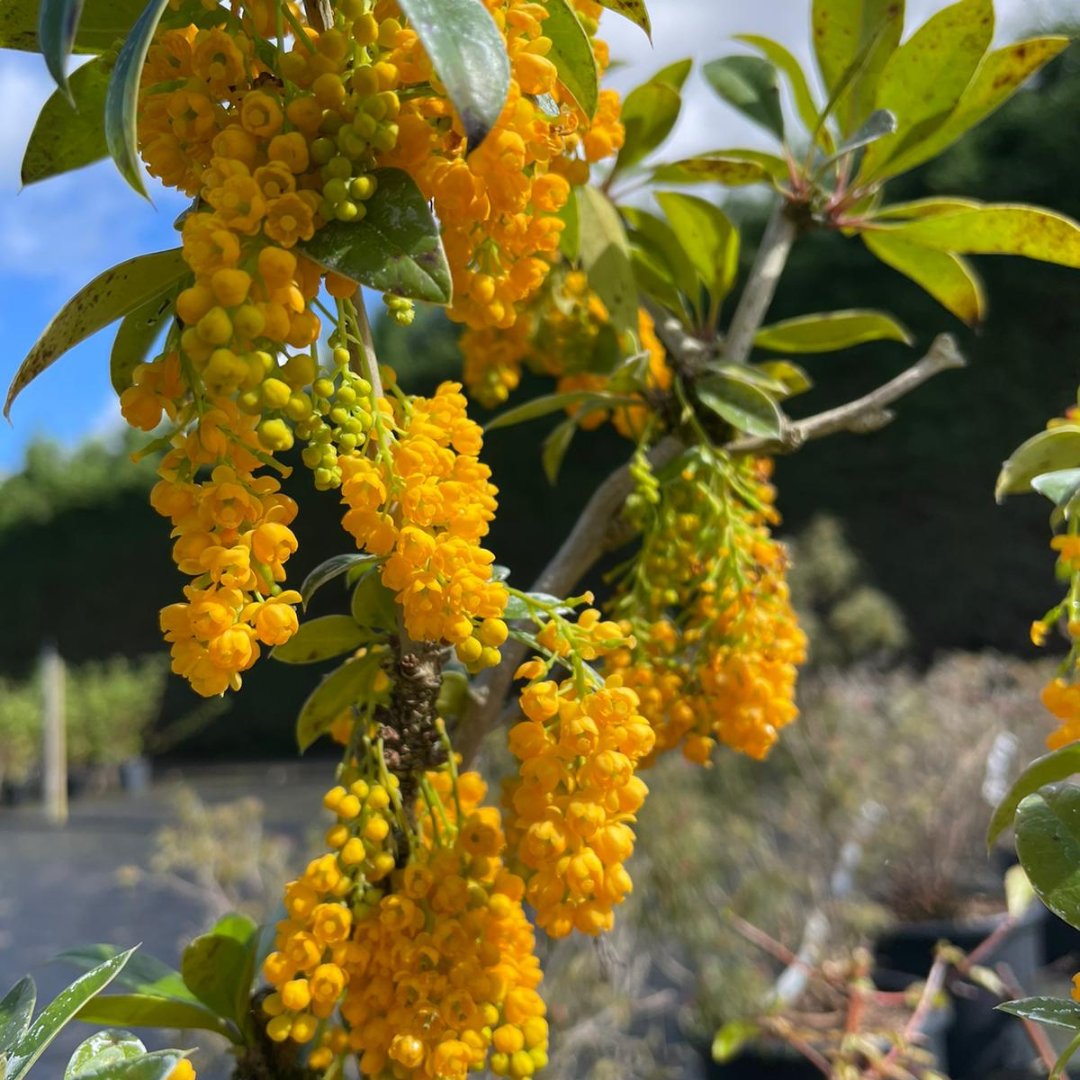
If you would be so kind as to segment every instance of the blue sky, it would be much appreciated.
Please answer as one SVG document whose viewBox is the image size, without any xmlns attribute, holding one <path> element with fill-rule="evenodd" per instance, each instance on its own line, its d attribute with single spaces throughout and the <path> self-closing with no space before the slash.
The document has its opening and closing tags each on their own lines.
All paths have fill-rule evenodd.
<svg viewBox="0 0 1080 1080">
<path fill-rule="evenodd" d="M 96 274 L 127 257 L 176 245 L 172 222 L 186 202 L 173 194 L 152 185 L 153 206 L 136 195 L 106 162 L 19 191 L 19 164 L 37 112 L 53 88 L 39 56 L 0 50 L 0 239 L 0 338 L 6 346 L 0 364 L 0 381 L 5 387 L 21 361 L 58 307 Z M 706 35 L 701 34 L 702 0 L 653 0 L 654 47 L 651 51 L 638 29 L 608 14 L 605 20 L 613 56 L 634 60 L 613 75 L 612 83 L 623 91 L 665 64 L 688 54 L 704 61 L 731 51 L 730 35 L 740 32 L 768 33 L 807 59 L 808 0 L 714 0 Z M 0 424 L 0 475 L 18 469 L 28 440 L 45 434 L 71 447 L 90 435 L 108 435 L 120 422 L 116 399 L 107 377 L 111 331 L 106 330 L 66 355 L 25 390 L 13 406 L 11 424 Z M 695 77 L 688 86 L 685 111 L 673 138 L 673 152 L 681 154 L 736 145 L 767 145 L 757 131 L 720 107 Z M 1051 0 L 998 0 L 1000 37 L 1048 18 L 1064 6 Z M 940 0 L 909 0 L 909 27 L 943 4 Z"/>
</svg>

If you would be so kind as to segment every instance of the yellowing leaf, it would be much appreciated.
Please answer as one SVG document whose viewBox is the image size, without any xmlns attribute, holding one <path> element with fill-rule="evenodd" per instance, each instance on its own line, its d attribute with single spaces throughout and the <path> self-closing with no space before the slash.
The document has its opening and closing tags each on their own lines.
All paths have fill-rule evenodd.
<svg viewBox="0 0 1080 1080">
<path fill-rule="evenodd" d="M 888 227 L 894 236 L 936 250 L 960 254 L 1015 255 L 1075 268 L 1080 267 L 1080 224 L 1061 214 L 1021 204 L 990 204 L 953 213 L 941 214 Z"/>
<path fill-rule="evenodd" d="M 971 209 L 976 209 L 986 204 L 978 200 L 955 197 L 929 197 L 890 205 L 874 213 L 874 221 L 906 220 L 912 218 L 928 217 Z"/>
<path fill-rule="evenodd" d="M 964 260 L 954 254 L 930 249 L 900 238 L 894 232 L 868 231 L 860 233 L 864 244 L 879 260 L 914 281 L 948 310 L 968 325 L 973 326 L 981 323 L 985 310 L 985 295 L 980 281 Z"/>
<path fill-rule="evenodd" d="M 602 6 L 619 14 L 641 28 L 651 40 L 651 22 L 644 0 L 598 0 Z"/>
<path fill-rule="evenodd" d="M 915 142 L 936 130 L 954 109 L 990 44 L 994 27 L 993 0 L 960 0 L 934 15 L 908 40 L 894 52 L 882 71 L 876 93 L 876 106 L 894 112 L 898 122 L 897 132 L 878 141 L 867 148 L 859 174 L 861 180 L 875 178 L 904 138 Z"/>
<path fill-rule="evenodd" d="M 905 172 L 938 155 L 966 132 L 980 123 L 1011 97 L 1027 79 L 1060 53 L 1069 43 L 1070 39 L 1062 36 L 1048 36 L 1021 41 L 987 54 L 951 114 L 930 134 L 920 137 L 903 137 L 879 175 L 882 179 Z"/>
<path fill-rule="evenodd" d="M 814 0 L 812 10 L 813 43 L 817 62 L 827 89 L 834 95 L 847 80 L 849 85 L 842 91 L 833 111 L 842 134 L 848 135 L 860 126 L 874 107 L 876 88 L 882 69 L 898 45 L 904 22 L 904 0 Z"/>
<path fill-rule="evenodd" d="M 713 182 L 731 186 L 742 186 L 765 182 L 772 183 L 775 179 L 775 171 L 759 161 L 721 156 L 700 156 L 658 166 L 653 173 L 653 180 L 662 183 L 693 184 Z M 776 156 L 776 161 L 785 174 L 787 170 L 782 160 Z M 770 155 L 761 154 L 763 158 Z"/>
<path fill-rule="evenodd" d="M 808 353 L 831 352 L 878 340 L 891 340 L 911 344 L 912 338 L 908 331 L 890 316 L 882 312 L 858 310 L 846 310 L 793 318 L 762 328 L 755 337 L 755 346 L 777 352 Z"/>
</svg>

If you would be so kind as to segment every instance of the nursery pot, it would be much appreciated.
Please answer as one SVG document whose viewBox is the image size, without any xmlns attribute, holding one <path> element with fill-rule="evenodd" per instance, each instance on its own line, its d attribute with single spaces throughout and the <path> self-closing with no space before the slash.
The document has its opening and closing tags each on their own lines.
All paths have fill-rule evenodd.
<svg viewBox="0 0 1080 1080">
<path fill-rule="evenodd" d="M 993 994 L 966 981 L 953 986 L 954 1019 L 947 1037 L 948 1075 L 954 1080 L 986 1080 L 1013 1075 L 1029 1066 L 1036 1054 L 1022 1025 L 1014 1018 L 995 1010 L 998 1000 Z M 937 942 L 945 940 L 970 953 L 998 927 L 1007 916 L 1003 913 L 966 920 L 946 920 L 900 924 L 880 936 L 875 949 L 876 962 L 883 969 L 925 978 L 929 972 Z M 1003 936 L 992 951 L 981 958 L 981 966 L 993 969 L 998 963 L 1006 963 L 1025 992 L 1031 991 L 1038 968 L 1042 965 L 1043 911 L 1041 905 L 1031 904 L 1010 932 Z"/>
</svg>

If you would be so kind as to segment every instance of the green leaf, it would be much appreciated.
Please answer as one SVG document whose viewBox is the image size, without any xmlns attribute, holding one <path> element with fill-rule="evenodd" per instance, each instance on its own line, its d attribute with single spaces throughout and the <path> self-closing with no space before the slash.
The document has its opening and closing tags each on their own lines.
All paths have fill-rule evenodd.
<svg viewBox="0 0 1080 1080">
<path fill-rule="evenodd" d="M 1023 799 L 1018 807 L 1015 820 L 1016 847 L 1019 858 L 1038 896 L 1048 908 L 1073 927 L 1080 925 L 1080 787 L 1068 784 L 1050 784 Z"/>
<path fill-rule="evenodd" d="M 567 0 L 543 0 L 548 13 L 543 22 L 543 35 L 551 40 L 552 46 L 546 57 L 555 65 L 561 83 L 589 118 L 595 115 L 599 94 L 599 72 L 591 42 L 576 13 Z"/>
<path fill-rule="evenodd" d="M 755 1037 L 759 1032 L 759 1027 L 754 1022 L 743 1020 L 736 1020 L 724 1024 L 715 1034 L 711 1048 L 712 1061 L 722 1064 L 732 1061 L 740 1052 L 749 1040 Z"/>
<path fill-rule="evenodd" d="M 488 431 L 511 426 L 557 412 L 561 411 L 572 405 L 578 405 L 579 409 L 575 414 L 580 417 L 598 408 L 607 409 L 620 405 L 638 404 L 633 399 L 599 391 L 584 390 L 559 393 L 541 396 L 503 412 L 488 422 L 484 431 Z"/>
<path fill-rule="evenodd" d="M 16 1043 L 7 1060 L 4 1080 L 21 1080 L 63 1028 L 91 998 L 100 993 L 120 972 L 135 949 L 133 949 L 118 954 L 81 976 L 59 994 L 40 1014 Z"/>
<path fill-rule="evenodd" d="M 120 1062 L 137 1058 L 146 1053 L 146 1048 L 142 1041 L 128 1031 L 113 1029 L 96 1032 L 79 1045 L 70 1059 L 64 1074 L 64 1080 L 78 1080 L 86 1073 Z"/>
<path fill-rule="evenodd" d="M 754 366 L 760 371 L 783 386 L 783 397 L 789 398 L 807 391 L 812 388 L 813 383 L 806 371 L 799 366 L 786 360 L 775 360 L 758 363 Z"/>
<path fill-rule="evenodd" d="M 350 603 L 351 618 L 361 627 L 366 628 L 367 632 L 374 631 L 385 633 L 396 628 L 398 610 L 393 592 L 384 586 L 378 573 L 370 572 L 363 576 L 354 588 Z"/>
<path fill-rule="evenodd" d="M 355 623 L 350 615 L 328 615 L 304 622 L 296 633 L 286 642 L 273 648 L 270 654 L 274 659 L 287 664 L 306 664 L 319 662 L 353 651 L 371 640 L 371 635 Z"/>
<path fill-rule="evenodd" d="M 906 221 L 913 218 L 922 218 L 954 213 L 971 209 L 977 209 L 985 205 L 981 201 L 967 198 L 948 196 L 935 196 L 890 205 L 877 209 L 874 213 L 874 221 Z"/>
<path fill-rule="evenodd" d="M 833 111 L 842 134 L 847 135 L 858 128 L 873 109 L 877 86 L 882 70 L 899 43 L 904 21 L 904 0 L 813 0 L 812 21 L 814 52 L 826 87 L 835 101 Z"/>
<path fill-rule="evenodd" d="M 409 174 L 397 169 L 377 169 L 374 174 L 379 182 L 376 192 L 366 203 L 366 216 L 361 220 L 346 223 L 336 221 L 327 223 L 308 241 L 297 245 L 297 249 L 322 266 L 370 288 L 408 298 L 440 304 L 448 304 L 452 297 L 452 282 L 437 223 L 428 203 Z"/>
<path fill-rule="evenodd" d="M 363 657 L 349 660 L 325 677 L 303 704 L 297 722 L 297 739 L 300 751 L 304 752 L 322 735 L 326 733 L 339 714 L 352 704 L 373 694 L 373 684 L 380 667 L 380 657 L 378 653 L 369 653 Z"/>
<path fill-rule="evenodd" d="M 909 332 L 888 314 L 866 310 L 847 310 L 796 317 L 761 328 L 754 339 L 755 346 L 772 351 L 799 353 L 821 353 L 837 351 L 868 342 L 884 340 L 898 341 L 910 345 L 913 340 Z"/>
<path fill-rule="evenodd" d="M 653 79 L 633 89 L 626 97 L 622 104 L 621 118 L 625 131 L 624 143 L 619 152 L 614 168 L 615 174 L 635 165 L 663 143 L 674 127 L 681 110 L 682 100 L 680 92 L 667 83 Z"/>
<path fill-rule="evenodd" d="M 74 43 L 74 53 L 102 53 L 128 35 L 134 22 L 143 9 L 146 0 L 85 0 Z M 40 51 L 38 32 L 39 0 L 3 0 L 0 4 L 0 47 L 28 51 Z"/>
<path fill-rule="evenodd" d="M 115 392 L 119 395 L 131 385 L 135 368 L 146 360 L 164 326 L 172 316 L 177 296 L 189 283 L 191 278 L 185 277 L 176 281 L 159 295 L 150 299 L 123 318 L 115 338 L 110 357 L 110 379 Z"/>
<path fill-rule="evenodd" d="M 564 226 L 559 236 L 559 249 L 561 253 L 568 261 L 575 262 L 579 259 L 580 245 L 580 229 L 576 188 L 571 188 L 566 202 L 556 216 L 562 221 Z"/>
<path fill-rule="evenodd" d="M 190 1001 L 141 993 L 100 995 L 81 1008 L 76 1018 L 80 1021 L 99 1024 L 125 1024 L 133 1027 L 182 1029 L 187 1030 L 207 1030 L 224 1036 L 236 1043 L 237 1031 L 214 1010 L 194 998 Z"/>
<path fill-rule="evenodd" d="M 189 273 L 179 248 L 132 258 L 102 273 L 75 295 L 51 321 L 19 367 L 9 388 L 3 414 L 7 417 L 14 399 L 29 383 L 67 351 L 99 330 L 131 312 Z"/>
<path fill-rule="evenodd" d="M 703 285 L 715 302 L 726 296 L 734 283 L 738 268 L 739 246 L 739 234 L 725 214 L 714 204 L 695 196 L 672 192 L 660 192 L 655 196 L 676 237 L 696 271 Z"/>
<path fill-rule="evenodd" d="M 577 424 L 575 418 L 569 418 L 558 425 L 550 432 L 543 442 L 541 458 L 543 470 L 547 479 L 552 486 L 556 484 L 562 463 L 577 429 Z"/>
<path fill-rule="evenodd" d="M 693 66 L 692 58 L 685 58 L 678 61 L 673 62 L 654 74 L 651 81 L 663 83 L 680 93 Z"/>
<path fill-rule="evenodd" d="M 510 66 L 503 38 L 493 18 L 481 0 L 399 0 L 399 5 L 419 39 L 459 116 L 471 150 L 479 146 L 498 120 L 506 100 L 510 82 Z"/>
<path fill-rule="evenodd" d="M 932 134 L 952 113 L 990 45 L 994 28 L 993 0 L 960 0 L 934 15 L 892 54 L 882 71 L 876 94 L 876 105 L 895 113 L 898 123 L 897 133 L 878 140 L 866 150 L 859 173 L 860 181 L 894 174 L 884 167 L 904 139 L 914 143 Z"/>
<path fill-rule="evenodd" d="M 937 251 L 901 238 L 893 233 L 881 231 L 865 231 L 860 234 L 865 245 L 879 260 L 915 282 L 953 314 L 969 326 L 977 326 L 982 322 L 985 311 L 985 295 L 980 281 L 964 260 L 950 252 Z"/>
<path fill-rule="evenodd" d="M 361 564 L 371 564 L 375 562 L 375 556 L 359 553 L 346 553 L 329 558 L 310 572 L 304 580 L 300 588 L 303 609 L 306 609 L 312 597 L 322 586 Z"/>
<path fill-rule="evenodd" d="M 82 0 L 40 0 L 38 27 L 38 44 L 48 70 L 62 92 L 74 103 L 69 89 L 66 66 L 73 48 L 82 8 Z"/>
<path fill-rule="evenodd" d="M 35 123 L 21 164 L 21 181 L 26 185 L 88 165 L 107 156 L 108 150 L 104 130 L 104 105 L 112 67 L 102 59 L 97 58 L 79 67 L 72 75 L 69 82 L 70 98 L 61 91 L 54 92 L 46 102 Z"/>
<path fill-rule="evenodd" d="M 1022 443 L 1002 465 L 995 487 L 995 497 L 1000 503 L 1005 496 L 1024 493 L 1031 490 L 1034 479 L 1044 474 L 1080 466 L 1080 425 L 1064 423 L 1038 433 Z"/>
<path fill-rule="evenodd" d="M 648 12 L 644 0 L 599 0 L 600 5 L 619 14 L 642 29 L 651 41 L 651 24 Z"/>
<path fill-rule="evenodd" d="M 778 406 L 764 391 L 747 379 L 737 378 L 730 373 L 711 375 L 699 381 L 695 388 L 699 401 L 723 419 L 739 432 L 766 438 L 779 438 L 782 430 L 783 416 Z"/>
<path fill-rule="evenodd" d="M 253 966 L 252 959 L 256 945 L 256 925 L 249 919 L 233 915 L 223 920 L 209 933 L 195 938 L 184 950 L 181 960 L 181 972 L 187 986 L 216 1016 L 243 1026 L 250 1007 L 249 1001 Z"/>
<path fill-rule="evenodd" d="M 1069 468 L 1040 475 L 1032 479 L 1031 484 L 1032 489 L 1047 498 L 1058 507 L 1067 506 L 1080 492 L 1080 468 Z"/>
<path fill-rule="evenodd" d="M 1048 784 L 1067 779 L 1080 771 L 1080 743 L 1073 743 L 1041 757 L 1031 763 L 1016 780 L 995 810 L 987 832 L 987 846 L 990 847 L 1013 822 L 1017 808 L 1022 800 Z"/>
<path fill-rule="evenodd" d="M 694 265 L 683 248 L 670 225 L 663 219 L 647 211 L 634 207 L 623 207 L 619 210 L 630 227 L 633 243 L 640 248 L 666 272 L 665 276 L 673 282 L 676 288 L 696 303 L 699 299 L 700 290 Z"/>
<path fill-rule="evenodd" d="M 31 976 L 24 976 L 8 992 L 0 1002 L 0 1054 L 12 1048 L 25 1032 L 31 1020 L 36 1000 L 36 986 Z"/>
<path fill-rule="evenodd" d="M 865 147 L 896 131 L 897 123 L 895 115 L 888 109 L 876 109 L 866 120 L 859 129 L 841 143 L 833 154 L 824 160 L 823 165 L 827 165 L 854 151 Z"/>
<path fill-rule="evenodd" d="M 652 175 L 653 182 L 664 183 L 693 184 L 711 182 L 732 186 L 743 186 L 759 183 L 775 183 L 787 178 L 787 167 L 779 157 L 762 153 L 757 156 L 761 159 L 773 158 L 772 162 L 732 156 L 714 155 L 702 155 L 657 166 Z"/>
<path fill-rule="evenodd" d="M 828 153 L 832 151 L 833 141 L 828 131 L 823 127 L 819 127 L 820 109 L 816 103 L 806 75 L 797 58 L 780 43 L 764 36 L 744 34 L 735 35 L 735 39 L 755 48 L 770 62 L 785 75 L 790 86 L 796 110 L 806 129 L 811 132 L 817 131 L 822 148 Z"/>
<path fill-rule="evenodd" d="M 903 137 L 879 175 L 884 178 L 906 172 L 935 157 L 1004 104 L 1027 79 L 1065 49 L 1071 39 L 1061 36 L 1049 36 L 1025 40 L 986 54 L 956 106 L 946 119 L 932 131 L 915 138 Z"/>
<path fill-rule="evenodd" d="M 105 131 L 108 148 L 121 174 L 139 194 L 148 197 L 139 164 L 136 123 L 140 80 L 147 53 L 158 24 L 170 0 L 151 0 L 131 29 L 119 53 L 108 88 L 105 107 Z"/>
<path fill-rule="evenodd" d="M 886 227 L 894 236 L 936 250 L 959 254 L 1008 255 L 1021 256 L 1073 268 L 1080 268 L 1080 225 L 1066 216 L 1039 208 L 1020 204 L 990 204 L 950 213 L 944 213 Z"/>
<path fill-rule="evenodd" d="M 666 264 L 657 260 L 652 253 L 632 242 L 631 247 L 631 262 L 639 291 L 645 294 L 669 310 L 683 316 L 685 315 L 685 306 L 682 295 L 675 285 L 671 271 Z"/>
<path fill-rule="evenodd" d="M 191 1002 L 197 1001 L 185 985 L 179 972 L 149 954 L 139 952 L 132 956 L 116 978 L 116 985 L 125 987 L 139 993 Z M 121 950 L 110 944 L 97 944 L 70 949 L 58 955 L 57 960 L 88 970 L 120 954 Z"/>
<path fill-rule="evenodd" d="M 774 133 L 781 141 L 784 137 L 784 124 L 780 101 L 777 69 L 768 61 L 754 56 L 732 56 L 707 62 L 702 70 L 707 82 L 719 96 L 752 120 Z"/>
<path fill-rule="evenodd" d="M 179 1061 L 185 1057 L 185 1052 L 178 1050 L 161 1050 L 152 1052 L 136 1059 L 112 1063 L 84 1073 L 79 1074 L 78 1080 L 167 1080 Z"/>
<path fill-rule="evenodd" d="M 1080 1031 L 1080 1003 L 1071 1000 L 1048 997 L 1030 997 L 1000 1004 L 994 1007 L 998 1010 L 1018 1017 L 1075 1031 Z"/>
<path fill-rule="evenodd" d="M 578 189 L 578 205 L 580 229 L 580 256 L 582 265 L 588 273 L 590 284 L 606 308 L 612 325 L 617 332 L 636 331 L 638 320 L 638 299 L 627 237 L 618 211 L 603 193 L 592 185 Z"/>
</svg>

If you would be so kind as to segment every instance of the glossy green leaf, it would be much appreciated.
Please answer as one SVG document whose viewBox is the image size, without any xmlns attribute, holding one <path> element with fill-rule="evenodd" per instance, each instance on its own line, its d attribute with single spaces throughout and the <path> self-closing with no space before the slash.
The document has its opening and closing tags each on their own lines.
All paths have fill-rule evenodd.
<svg viewBox="0 0 1080 1080">
<path fill-rule="evenodd" d="M 158 1050 L 135 1059 L 111 1063 L 80 1074 L 77 1080 L 167 1080 L 178 1063 L 185 1056 L 184 1052 L 177 1050 Z"/>
<path fill-rule="evenodd" d="M 777 69 L 768 61 L 755 56 L 732 56 L 710 61 L 703 66 L 702 71 L 708 83 L 718 95 L 749 118 L 772 132 L 780 139 L 784 139 L 784 124 L 780 101 Z"/>
<path fill-rule="evenodd" d="M 759 161 L 730 157 L 708 155 L 698 156 L 657 166 L 653 173 L 653 181 L 659 183 L 694 184 L 711 182 L 731 186 L 743 186 L 759 183 L 772 183 L 778 179 L 776 170 Z M 788 174 L 781 158 L 774 158 L 783 171 L 783 179 Z"/>
<path fill-rule="evenodd" d="M 904 139 L 915 143 L 934 132 L 952 113 L 990 45 L 994 28 L 993 0 L 960 0 L 935 14 L 892 54 L 882 71 L 876 93 L 876 106 L 895 113 L 898 123 L 897 132 L 879 140 L 867 148 L 859 173 L 860 179 L 871 179 L 886 174 L 885 165 Z"/>
<path fill-rule="evenodd" d="M 138 951 L 128 961 L 115 980 L 117 986 L 125 987 L 138 993 L 193 1002 L 198 1001 L 184 983 L 179 972 L 151 955 Z M 96 944 L 72 948 L 58 955 L 57 960 L 88 970 L 120 954 L 122 950 L 110 944 Z"/>
<path fill-rule="evenodd" d="M 577 429 L 577 424 L 575 418 L 570 418 L 557 425 L 546 437 L 542 446 L 541 460 L 544 473 L 550 484 L 554 486 L 557 482 L 562 463 Z"/>
<path fill-rule="evenodd" d="M 653 259 L 681 292 L 696 303 L 699 298 L 700 289 L 695 268 L 668 222 L 656 215 L 636 207 L 622 207 L 621 212 L 630 229 L 632 241 Z"/>
<path fill-rule="evenodd" d="M 86 1023 L 105 1024 L 122 1024 L 134 1027 L 210 1031 L 236 1041 L 238 1032 L 214 1010 L 197 1000 L 185 1001 L 173 998 L 140 993 L 100 995 L 83 1006 L 76 1018 Z"/>
<path fill-rule="evenodd" d="M 589 118 L 595 115 L 599 94 L 599 72 L 591 42 L 576 13 L 567 0 L 543 0 L 548 13 L 543 23 L 543 35 L 551 40 L 552 46 L 546 57 L 555 65 L 561 83 Z"/>
<path fill-rule="evenodd" d="M 877 109 L 869 115 L 860 128 L 842 142 L 836 149 L 835 153 L 828 157 L 823 164 L 827 165 L 845 155 L 865 147 L 895 132 L 897 127 L 897 121 L 895 115 L 887 109 Z"/>
<path fill-rule="evenodd" d="M 316 663 L 354 651 L 371 640 L 371 635 L 358 626 L 350 615 L 329 615 L 305 621 L 288 641 L 273 648 L 270 654 L 274 659 L 287 664 L 303 664 Z"/>
<path fill-rule="evenodd" d="M 714 302 L 727 295 L 734 283 L 738 268 L 739 248 L 739 234 L 725 214 L 714 204 L 695 196 L 672 192 L 660 192 L 655 196 L 677 239 Z"/>
<path fill-rule="evenodd" d="M 564 225 L 559 238 L 559 249 L 562 255 L 570 262 L 576 262 L 579 256 L 580 248 L 580 229 L 576 189 L 571 188 L 566 202 L 557 215 Z"/>
<path fill-rule="evenodd" d="M 680 113 L 682 101 L 680 93 L 666 82 L 651 80 L 630 91 L 622 105 L 621 118 L 625 131 L 624 143 L 619 152 L 614 169 L 618 172 L 637 164 L 660 145 L 667 138 L 674 126 Z"/>
<path fill-rule="evenodd" d="M 220 921 L 211 932 L 195 938 L 185 949 L 181 958 L 181 972 L 187 987 L 217 1016 L 243 1026 L 246 1022 L 250 996 L 257 926 L 245 916 L 231 915 Z"/>
<path fill-rule="evenodd" d="M 577 406 L 576 415 L 582 416 L 598 408 L 607 409 L 623 404 L 633 404 L 633 399 L 594 390 L 582 390 L 543 395 L 499 414 L 486 425 L 485 430 L 488 431 L 511 426 L 564 410 L 571 406 Z"/>
<path fill-rule="evenodd" d="M 1023 799 L 1016 810 L 1015 831 L 1017 853 L 1036 893 L 1046 906 L 1071 926 L 1080 926 L 1080 787 L 1068 784 L 1050 784 Z"/>
<path fill-rule="evenodd" d="M 934 250 L 904 239 L 891 232 L 866 230 L 860 234 L 865 245 L 879 260 L 914 281 L 949 311 L 971 327 L 982 323 L 986 308 L 985 295 L 979 279 L 963 259 L 952 253 Z"/>
<path fill-rule="evenodd" d="M 84 1041 L 77 1047 L 64 1072 L 64 1080 L 79 1080 L 85 1073 L 97 1070 L 110 1065 L 140 1057 L 146 1053 L 146 1048 L 142 1041 L 128 1031 L 112 1029 L 97 1032 Z"/>
<path fill-rule="evenodd" d="M 603 7 L 619 14 L 641 28 L 651 40 L 651 24 L 649 14 L 644 0 L 598 0 Z"/>
<path fill-rule="evenodd" d="M 874 107 L 877 87 L 882 70 L 899 43 L 904 23 L 904 0 L 812 0 L 812 27 L 814 51 L 825 85 L 834 101 L 832 112 L 843 136 L 859 128 Z"/>
<path fill-rule="evenodd" d="M 1024 493 L 1030 491 L 1034 479 L 1044 474 L 1080 466 L 1080 424 L 1064 423 L 1038 433 L 1022 443 L 1002 465 L 995 487 L 995 497 L 1000 503 L 1005 496 Z"/>
<path fill-rule="evenodd" d="M 996 1006 L 998 1010 L 1014 1016 L 1080 1032 L 1080 1003 L 1071 1000 L 1048 997 L 1031 997 L 1003 1003 Z"/>
<path fill-rule="evenodd" d="M 330 557 L 310 572 L 301 585 L 300 590 L 303 609 L 307 607 L 315 593 L 324 585 L 338 577 L 347 573 L 350 569 L 375 562 L 375 557 L 367 554 L 357 553 L 348 553 Z"/>
<path fill-rule="evenodd" d="M 38 46 L 43 56 L 47 69 L 65 96 L 72 100 L 68 85 L 67 64 L 72 52 L 83 5 L 82 0 L 40 0 L 38 24 Z"/>
<path fill-rule="evenodd" d="M 75 53 L 102 53 L 125 38 L 145 5 L 145 0 L 85 0 L 73 47 Z M 0 5 L 0 47 L 28 51 L 39 51 L 38 30 L 39 0 L 1 0 Z"/>
<path fill-rule="evenodd" d="M 322 735 L 328 732 L 333 722 L 341 712 L 354 703 L 371 696 L 374 691 L 374 681 L 380 668 L 380 658 L 378 653 L 369 653 L 362 657 L 349 660 L 324 678 L 302 706 L 297 722 L 297 742 L 302 753 Z"/>
<path fill-rule="evenodd" d="M 779 438 L 782 430 L 783 416 L 778 406 L 765 392 L 748 380 L 735 377 L 729 374 L 715 374 L 700 380 L 694 389 L 700 402 L 732 426 L 737 432 L 768 438 Z"/>
<path fill-rule="evenodd" d="M 784 398 L 789 398 L 808 391 L 813 387 L 813 383 L 806 371 L 798 365 L 786 360 L 775 360 L 758 363 L 754 366 L 769 377 L 782 385 Z"/>
<path fill-rule="evenodd" d="M 1040 475 L 1032 479 L 1031 484 L 1032 489 L 1047 498 L 1058 507 L 1063 507 L 1074 500 L 1080 492 L 1080 468 L 1069 468 Z"/>
<path fill-rule="evenodd" d="M 638 319 L 638 300 L 628 241 L 619 213 L 604 193 L 591 185 L 578 189 L 581 265 L 588 273 L 590 284 L 606 308 L 613 327 L 619 332 L 636 331 Z"/>
<path fill-rule="evenodd" d="M 884 178 L 906 172 L 935 157 L 1004 104 L 1027 79 L 1065 49 L 1071 40 L 1063 36 L 1047 36 L 1022 41 L 988 53 L 984 58 L 954 109 L 942 123 L 929 133 L 915 132 L 902 138 L 879 175 Z"/>
<path fill-rule="evenodd" d="M 987 846 L 990 847 L 1013 822 L 1018 806 L 1023 799 L 1049 784 L 1067 779 L 1080 772 L 1080 743 L 1073 743 L 1038 758 L 1025 768 L 996 808 L 987 831 Z"/>
<path fill-rule="evenodd" d="M 756 49 L 786 77 L 798 115 L 808 131 L 818 131 L 819 141 L 826 153 L 832 153 L 833 141 L 828 131 L 819 125 L 820 109 L 816 102 L 807 77 L 797 58 L 780 43 L 767 37 L 749 34 L 735 35 L 736 39 Z"/>
<path fill-rule="evenodd" d="M 22 1036 L 30 1024 L 36 1000 L 36 986 L 31 976 L 25 976 L 11 988 L 0 1002 L 0 1055 L 11 1049 Z"/>
<path fill-rule="evenodd" d="M 483 0 L 399 0 L 400 8 L 419 38 L 462 123 L 470 149 L 475 149 L 495 125 L 506 101 L 510 80 L 510 67 L 503 38 Z"/>
<path fill-rule="evenodd" d="M 63 991 L 42 1011 L 16 1043 L 7 1060 L 4 1080 L 21 1080 L 63 1028 L 91 998 L 100 993 L 120 972 L 134 950 L 129 950 L 118 954 L 81 976 Z"/>
<path fill-rule="evenodd" d="M 108 149 L 122 175 L 139 194 L 147 196 L 139 161 L 136 130 L 140 79 L 149 48 L 158 24 L 170 0 L 149 0 L 148 4 L 131 29 L 119 53 L 108 88 L 105 107 L 105 132 Z"/>
<path fill-rule="evenodd" d="M 140 256 L 122 263 L 101 274 L 76 294 L 51 321 L 19 367 L 9 388 L 3 415 L 8 416 L 12 404 L 17 396 L 29 383 L 67 351 L 99 330 L 136 309 L 189 272 L 178 248 L 167 251 Z"/>
<path fill-rule="evenodd" d="M 451 275 L 437 224 L 428 202 L 408 173 L 395 169 L 375 169 L 378 185 L 376 192 L 366 203 L 366 215 L 362 220 L 350 222 L 331 222 L 320 228 L 311 240 L 297 245 L 297 249 L 322 266 L 378 291 L 439 304 L 448 304 L 452 297 Z"/>
<path fill-rule="evenodd" d="M 146 360 L 162 332 L 173 316 L 175 303 L 179 294 L 191 281 L 186 277 L 176 281 L 159 295 L 152 298 L 123 318 L 116 334 L 110 356 L 110 379 L 114 390 L 119 395 L 131 385 L 135 368 Z"/>
<path fill-rule="evenodd" d="M 657 260 L 653 254 L 631 241 L 631 262 L 639 292 L 643 293 L 668 310 L 681 316 L 685 314 L 685 305 L 682 295 L 674 283 L 673 276 L 667 265 Z"/>
<path fill-rule="evenodd" d="M 85 166 L 106 157 L 108 152 L 104 129 L 104 105 L 112 67 L 102 59 L 96 58 L 78 68 L 68 81 L 71 98 L 59 90 L 50 95 L 38 117 L 24 153 L 21 168 L 21 181 L 26 185 Z"/>
<path fill-rule="evenodd" d="M 377 572 L 371 571 L 363 576 L 355 586 L 350 601 L 351 618 L 370 635 L 372 631 L 385 633 L 397 628 L 398 609 L 394 593 L 383 584 L 380 576 Z"/>
<path fill-rule="evenodd" d="M 888 340 L 911 344 L 913 339 L 908 331 L 889 315 L 881 312 L 861 310 L 848 310 L 796 317 L 764 327 L 755 336 L 755 346 L 777 352 L 806 353 L 820 353 L 837 351 L 871 341 Z"/>
</svg>

